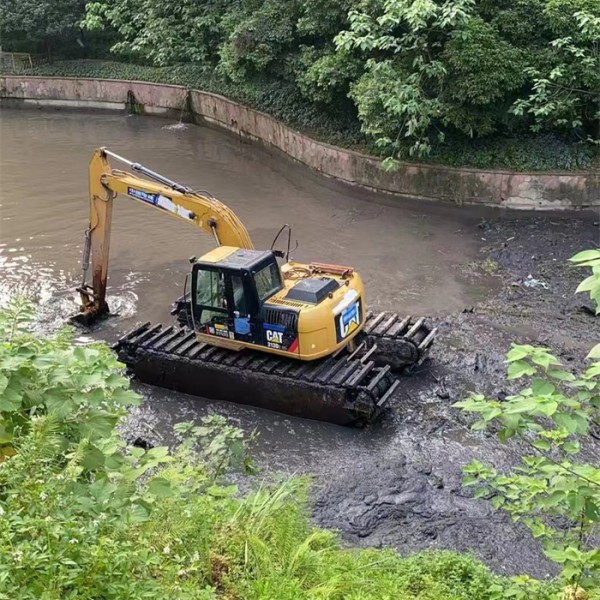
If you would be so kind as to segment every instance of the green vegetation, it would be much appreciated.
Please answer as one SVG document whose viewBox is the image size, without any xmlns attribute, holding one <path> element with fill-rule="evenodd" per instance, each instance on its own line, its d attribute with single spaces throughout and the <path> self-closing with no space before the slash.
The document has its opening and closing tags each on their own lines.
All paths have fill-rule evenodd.
<svg viewBox="0 0 600 600">
<path fill-rule="evenodd" d="M 67 330 L 41 340 L 28 331 L 32 308 L 21 300 L 0 312 L 0 413 L 2 453 L 0 464 L 0 600 L 51 600 L 62 598 L 119 600 L 170 599 L 284 600 L 288 599 L 379 600 L 402 598 L 420 600 L 483 600 L 513 597 L 535 587 L 535 595 L 526 596 L 542 600 L 557 597 L 558 584 L 499 578 L 472 558 L 447 552 L 426 553 L 403 558 L 393 551 L 342 549 L 334 534 L 311 526 L 308 518 L 306 481 L 294 477 L 275 485 L 255 482 L 254 491 L 243 498 L 226 479 L 232 469 L 253 470 L 246 454 L 248 439 L 218 416 L 206 418 L 201 425 L 181 424 L 176 428 L 184 441 L 173 451 L 161 446 L 147 450 L 126 446 L 114 429 L 126 406 L 139 403 L 142 399 L 130 389 L 109 349 L 101 343 L 75 347 Z"/>
<path fill-rule="evenodd" d="M 292 86 L 271 82 L 258 86 L 246 86 L 227 80 L 213 70 L 206 70 L 193 65 L 179 65 L 171 67 L 155 67 L 99 60 L 78 60 L 57 62 L 39 67 L 30 72 L 34 75 L 120 79 L 182 85 L 222 95 L 256 109 L 264 111 L 278 119 L 326 142 L 360 150 L 368 150 L 367 140 L 360 130 L 359 124 L 344 113 L 329 116 L 319 111 L 316 107 L 303 103 Z"/>
<path fill-rule="evenodd" d="M 0 0 L 0 37 L 5 46 L 7 40 L 13 51 L 27 50 L 33 52 L 45 51 L 51 54 L 56 47 L 63 47 L 76 37 L 80 30 L 80 24 L 85 12 L 85 0 Z"/>
<path fill-rule="evenodd" d="M 507 357 L 509 379 L 528 379 L 523 388 L 502 402 L 476 394 L 455 405 L 479 416 L 472 429 L 480 430 L 492 427 L 501 442 L 519 436 L 527 449 L 519 465 L 507 473 L 500 473 L 493 467 L 474 461 L 465 468 L 465 486 L 476 486 L 475 496 L 491 499 L 495 507 L 508 511 L 514 520 L 523 522 L 542 543 L 546 556 L 561 566 L 561 576 L 569 583 L 568 598 L 584 600 L 590 597 L 600 597 L 600 552 L 596 536 L 600 519 L 600 468 L 578 457 L 592 442 L 591 431 L 600 421 L 600 343 L 590 351 L 588 358 L 594 362 L 580 374 L 567 369 L 547 349 L 525 345 L 514 345 Z M 576 266 L 592 267 L 592 274 L 583 281 L 577 291 L 588 291 L 600 314 L 600 250 L 587 250 L 570 259 Z"/>
<path fill-rule="evenodd" d="M 101 0 L 87 3 L 83 30 L 111 41 L 112 53 L 127 64 L 65 65 L 39 73 L 75 74 L 83 68 L 92 77 L 110 71 L 114 78 L 130 72 L 137 79 L 193 85 L 229 96 L 268 113 L 325 140 L 387 156 L 386 165 L 394 169 L 399 159 L 427 160 L 455 165 L 513 168 L 518 170 L 587 169 L 593 165 L 600 136 L 600 57 L 597 46 L 600 35 L 600 6 L 596 0 L 368 0 L 212 0 L 200 3 L 193 0 Z M 0 13 L 10 11 L 15 18 L 3 24 L 0 31 L 6 50 L 21 43 L 23 34 L 35 40 L 24 14 L 28 3 L 0 0 Z M 65 27 L 81 16 L 81 2 L 62 0 Z"/>
</svg>

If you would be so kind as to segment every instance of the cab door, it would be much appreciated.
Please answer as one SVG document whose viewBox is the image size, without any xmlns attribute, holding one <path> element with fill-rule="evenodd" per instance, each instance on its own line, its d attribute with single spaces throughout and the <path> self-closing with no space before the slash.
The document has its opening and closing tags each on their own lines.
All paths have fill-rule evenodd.
<svg viewBox="0 0 600 600">
<path fill-rule="evenodd" d="M 229 326 L 229 311 L 227 299 L 227 280 L 223 271 L 199 266 L 193 270 L 192 279 L 192 307 L 195 327 L 199 332 L 223 338 L 233 339 L 233 334 Z"/>
</svg>

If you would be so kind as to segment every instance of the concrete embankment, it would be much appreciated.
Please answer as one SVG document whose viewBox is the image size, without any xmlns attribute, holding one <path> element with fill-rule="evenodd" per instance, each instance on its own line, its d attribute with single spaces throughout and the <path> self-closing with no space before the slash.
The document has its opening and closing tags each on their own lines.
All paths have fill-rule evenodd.
<svg viewBox="0 0 600 600">
<path fill-rule="evenodd" d="M 349 184 L 397 196 L 448 202 L 459 205 L 482 205 L 515 209 L 544 210 L 585 209 L 600 206 L 600 172 L 566 173 L 528 173 L 451 168 L 437 165 L 405 163 L 394 173 L 383 171 L 379 159 L 317 141 L 286 126 L 268 115 L 239 104 L 221 96 L 180 86 L 114 80 L 17 76 L 2 76 L 0 80 L 0 105 L 11 106 L 20 105 L 92 109 L 126 110 L 140 114 L 161 115 L 198 123 L 206 123 L 227 129 L 240 135 L 269 145 L 322 174 Z"/>
</svg>

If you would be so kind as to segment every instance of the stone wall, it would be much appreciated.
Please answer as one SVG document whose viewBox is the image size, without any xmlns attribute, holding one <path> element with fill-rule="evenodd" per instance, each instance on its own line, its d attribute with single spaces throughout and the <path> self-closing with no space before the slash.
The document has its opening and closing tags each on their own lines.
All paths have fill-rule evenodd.
<svg viewBox="0 0 600 600">
<path fill-rule="evenodd" d="M 134 110 L 141 113 L 183 118 L 196 122 L 204 121 L 273 146 L 292 158 L 325 175 L 350 184 L 398 196 L 450 202 L 460 205 L 475 204 L 520 209 L 549 210 L 600 207 L 600 172 L 574 173 L 524 173 L 451 168 L 435 165 L 405 163 L 394 174 L 382 171 L 379 159 L 319 142 L 284 125 L 270 116 L 214 94 L 178 86 L 126 81 L 16 76 L 0 77 L 0 105 L 28 105 L 119 110 Z"/>
</svg>

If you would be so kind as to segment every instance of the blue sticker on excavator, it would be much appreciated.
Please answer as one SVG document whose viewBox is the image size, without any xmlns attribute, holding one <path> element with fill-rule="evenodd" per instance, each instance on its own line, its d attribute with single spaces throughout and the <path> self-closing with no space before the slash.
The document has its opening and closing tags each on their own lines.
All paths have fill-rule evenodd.
<svg viewBox="0 0 600 600">
<path fill-rule="evenodd" d="M 359 298 L 358 300 L 348 307 L 339 315 L 337 325 L 338 342 L 339 342 L 355 331 L 360 324 L 361 314 L 361 302 Z"/>
<path fill-rule="evenodd" d="M 139 190 L 128 186 L 128 195 L 140 200 L 147 202 L 151 204 L 156 205 L 158 200 L 158 194 L 149 193 L 142 190 Z"/>
</svg>

